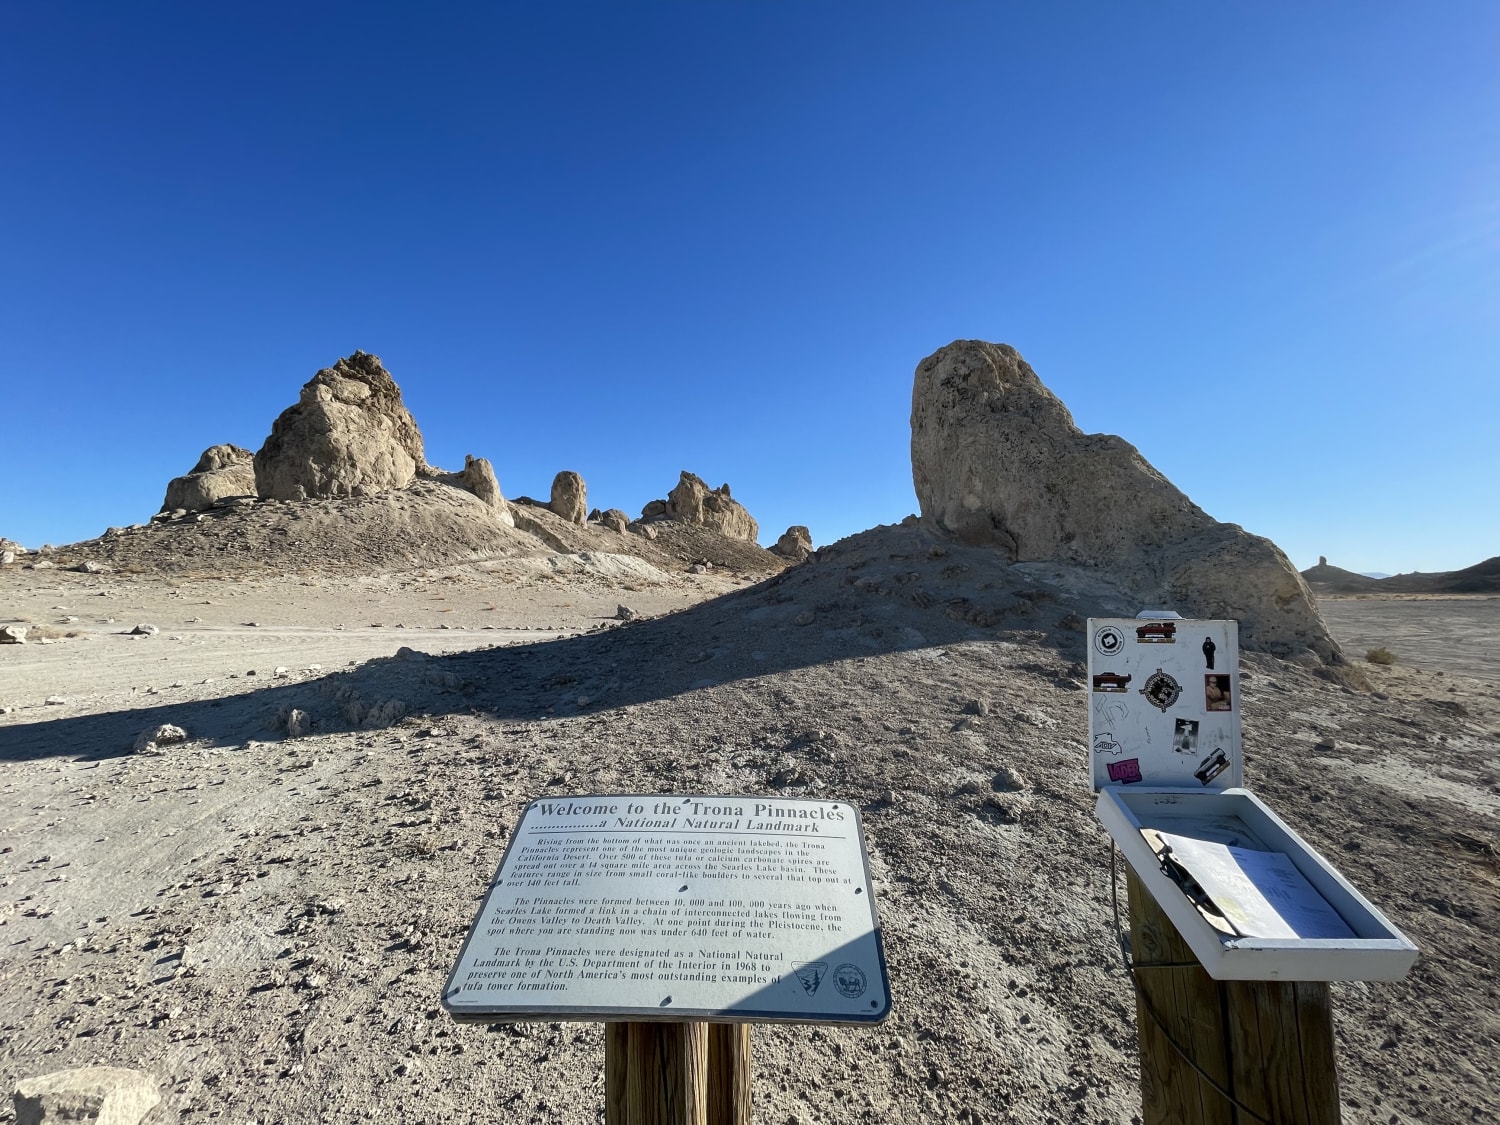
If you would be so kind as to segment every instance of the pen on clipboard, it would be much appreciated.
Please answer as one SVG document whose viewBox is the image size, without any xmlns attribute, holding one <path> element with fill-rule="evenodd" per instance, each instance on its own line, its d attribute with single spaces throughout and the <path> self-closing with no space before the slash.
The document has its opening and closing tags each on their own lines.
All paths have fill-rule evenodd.
<svg viewBox="0 0 1500 1125">
<path fill-rule="evenodd" d="M 1221 921 L 1230 929 L 1235 937 L 1245 937 L 1244 932 L 1221 910 L 1216 906 L 1194 877 L 1173 856 L 1173 848 L 1164 842 L 1156 853 L 1162 872 L 1177 885 L 1195 907 Z"/>
</svg>

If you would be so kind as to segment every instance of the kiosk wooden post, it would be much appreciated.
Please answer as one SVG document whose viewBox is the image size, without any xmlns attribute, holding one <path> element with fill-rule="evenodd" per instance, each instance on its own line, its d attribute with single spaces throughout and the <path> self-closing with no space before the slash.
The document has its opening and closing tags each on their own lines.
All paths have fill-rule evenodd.
<svg viewBox="0 0 1500 1125">
<path fill-rule="evenodd" d="M 609 1125 L 705 1125 L 707 1118 L 709 1024 L 697 1021 L 636 1023 L 607 1024 L 605 1076 L 606 1082 L 605 1103 Z"/>
<path fill-rule="evenodd" d="M 612 1023 L 606 1025 L 605 1096 L 607 1125 L 751 1125 L 750 1024 L 692 1023 Z"/>
<path fill-rule="evenodd" d="M 750 1125 L 752 1112 L 751 1026 L 747 1023 L 709 1024 L 709 1052 L 707 1125 Z"/>
<path fill-rule="evenodd" d="M 1137 1019 L 1141 1049 L 1142 1118 L 1145 1125 L 1255 1125 L 1257 1117 L 1274 1125 L 1338 1125 L 1340 1115 L 1329 987 L 1326 982 L 1218 981 L 1212 979 L 1133 871 L 1127 875 L 1132 948 L 1137 984 Z M 1173 1047 L 1167 1034 L 1190 1054 L 1197 1066 L 1252 1113 L 1242 1111 L 1197 1072 Z"/>
</svg>

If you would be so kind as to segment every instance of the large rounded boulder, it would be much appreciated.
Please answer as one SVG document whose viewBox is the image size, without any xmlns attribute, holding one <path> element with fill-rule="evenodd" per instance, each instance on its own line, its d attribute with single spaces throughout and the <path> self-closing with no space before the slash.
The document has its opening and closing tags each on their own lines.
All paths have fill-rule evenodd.
<svg viewBox="0 0 1500 1125">
<path fill-rule="evenodd" d="M 253 497 L 257 494 L 252 452 L 230 444 L 219 444 L 206 449 L 190 472 L 169 481 L 161 511 L 168 512 L 178 510 L 201 511 L 213 508 L 218 501 L 239 496 Z"/>
<path fill-rule="evenodd" d="M 957 341 L 921 361 L 915 375 L 911 420 L 913 481 L 924 520 L 965 543 L 992 546 L 1016 562 L 1052 561 L 1097 568 L 1142 605 L 1167 605 L 1188 616 L 1238 618 L 1245 645 L 1288 657 L 1313 652 L 1322 662 L 1343 662 L 1302 577 L 1273 542 L 1207 515 L 1119 436 L 1082 433 L 1064 406 L 1012 346 L 977 341 Z"/>
<path fill-rule="evenodd" d="M 743 506 L 732 498 L 729 485 L 725 483 L 716 489 L 710 488 L 705 481 L 689 471 L 681 471 L 678 485 L 671 490 L 662 513 L 668 518 L 688 524 L 705 526 L 729 538 L 755 542 L 758 538 L 758 523 Z"/>
<path fill-rule="evenodd" d="M 329 368 L 321 370 L 302 389 L 299 402 L 285 410 L 274 422 L 270 436 L 254 458 L 256 490 L 261 498 L 284 500 L 362 496 L 407 487 L 426 466 L 421 433 L 403 403 L 400 389 L 376 356 L 358 351 Z"/>
</svg>

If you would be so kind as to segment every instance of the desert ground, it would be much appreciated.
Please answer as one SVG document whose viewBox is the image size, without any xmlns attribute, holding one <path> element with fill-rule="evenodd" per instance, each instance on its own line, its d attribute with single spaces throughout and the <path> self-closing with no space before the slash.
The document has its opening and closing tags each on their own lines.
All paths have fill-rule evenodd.
<svg viewBox="0 0 1500 1125">
<path fill-rule="evenodd" d="M 30 623 L 32 644 L 0 646 L 0 1083 L 96 1062 L 146 1070 L 161 1082 L 155 1122 L 602 1121 L 603 1032 L 593 1024 L 456 1025 L 438 1009 L 438 993 L 521 808 L 538 795 L 657 791 L 830 796 L 862 807 L 895 1000 L 893 1017 L 879 1028 L 764 1026 L 754 1031 L 756 1120 L 777 1125 L 892 1120 L 1128 1124 L 1139 1117 L 1134 1008 L 1110 907 L 1110 849 L 1086 782 L 1083 618 L 1137 611 L 1087 574 L 997 562 L 994 552 L 939 541 L 914 520 L 846 539 L 780 574 L 718 566 L 699 574 L 605 553 L 566 553 L 381 570 L 198 568 L 197 577 L 0 568 L 0 622 Z M 1393 667 L 1360 664 L 1375 691 L 1363 692 L 1262 654 L 1242 659 L 1247 782 L 1423 949 L 1406 981 L 1333 986 L 1344 1120 L 1395 1125 L 1500 1120 L 1500 996 L 1494 948 L 1500 936 L 1500 599 L 1335 598 L 1321 608 L 1352 659 L 1381 644 L 1399 656 Z M 133 753 L 137 736 L 167 722 L 184 728 L 188 741 Z"/>
</svg>

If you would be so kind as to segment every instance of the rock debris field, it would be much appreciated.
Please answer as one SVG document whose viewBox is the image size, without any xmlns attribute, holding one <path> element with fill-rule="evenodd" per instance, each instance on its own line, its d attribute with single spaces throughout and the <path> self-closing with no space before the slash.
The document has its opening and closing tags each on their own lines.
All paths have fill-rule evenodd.
<svg viewBox="0 0 1500 1125">
<path fill-rule="evenodd" d="M 161 1083 L 156 1121 L 601 1121 L 602 1029 L 594 1024 L 455 1025 L 437 1006 L 443 980 L 521 808 L 535 796 L 640 791 L 828 796 L 862 806 L 895 998 L 894 1015 L 879 1028 L 758 1027 L 755 1032 L 756 1120 L 765 1122 L 942 1121 L 1130 1122 L 1139 1110 L 1133 1004 L 1112 925 L 1108 844 L 1086 786 L 1082 618 L 1138 609 L 1064 568 L 998 562 L 993 551 L 940 540 L 915 522 L 862 533 L 781 574 L 664 572 L 627 560 L 525 559 L 366 576 L 238 574 L 195 578 L 0 569 L 3 614 L 56 639 L 0 648 L 0 949 L 0 1069 L 5 1082 L 95 1062 L 147 1071 Z M 1346 1121 L 1459 1122 L 1495 1120 L 1497 875 L 1500 701 L 1495 680 L 1457 674 L 1436 654 L 1414 666 L 1367 667 L 1376 693 L 1358 692 L 1268 655 L 1246 654 L 1243 683 L 1248 782 L 1423 948 L 1407 981 L 1333 986 Z M 1492 637 L 1500 601 L 1474 598 L 1456 612 Z M 1341 606 L 1418 617 L 1431 603 L 1363 600 Z M 168 723 L 187 740 L 133 753 L 137 737 Z"/>
</svg>

